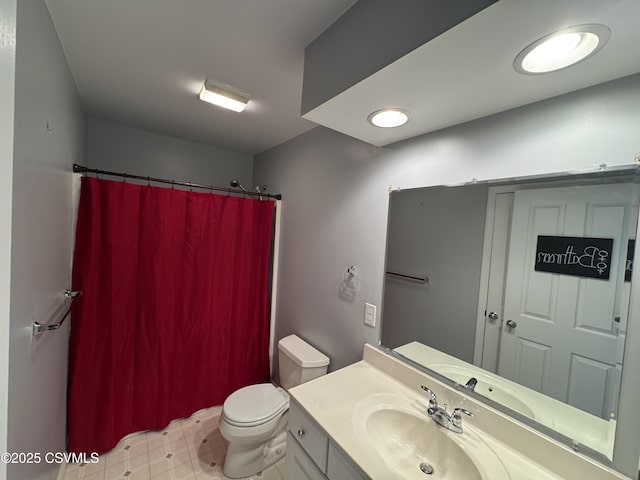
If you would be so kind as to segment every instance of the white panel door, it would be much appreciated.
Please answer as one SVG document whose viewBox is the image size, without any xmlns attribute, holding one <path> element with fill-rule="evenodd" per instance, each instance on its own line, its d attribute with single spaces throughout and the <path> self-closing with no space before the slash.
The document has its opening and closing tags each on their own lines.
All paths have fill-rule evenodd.
<svg viewBox="0 0 640 480">
<path fill-rule="evenodd" d="M 514 199 L 501 348 L 499 360 L 499 373 L 507 378 L 607 419 L 609 406 L 609 387 L 615 375 L 618 324 L 615 320 L 620 310 L 617 286 L 623 283 L 633 190 L 633 184 L 615 184 L 611 185 L 581 186 L 517 191 Z M 538 235 L 614 238 L 609 280 L 602 280 L 534 271 Z M 515 329 L 508 326 L 508 319 L 516 323 Z"/>
</svg>

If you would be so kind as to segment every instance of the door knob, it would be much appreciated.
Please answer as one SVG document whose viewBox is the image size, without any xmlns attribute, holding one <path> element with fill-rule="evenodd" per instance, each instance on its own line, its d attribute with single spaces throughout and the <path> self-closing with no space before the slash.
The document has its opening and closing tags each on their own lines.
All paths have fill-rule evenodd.
<svg viewBox="0 0 640 480">
<path fill-rule="evenodd" d="M 492 321 L 494 321 L 498 320 L 499 316 L 497 312 L 490 312 L 488 315 L 488 319 Z"/>
<path fill-rule="evenodd" d="M 517 327 L 517 323 L 515 321 L 511 320 L 507 320 L 506 323 L 507 328 L 513 329 Z"/>
</svg>

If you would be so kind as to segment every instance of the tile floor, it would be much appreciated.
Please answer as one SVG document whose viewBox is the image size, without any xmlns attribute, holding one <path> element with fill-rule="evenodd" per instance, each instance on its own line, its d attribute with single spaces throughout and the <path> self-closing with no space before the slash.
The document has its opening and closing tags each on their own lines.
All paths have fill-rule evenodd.
<svg viewBox="0 0 640 480">
<path fill-rule="evenodd" d="M 197 412 L 187 419 L 174 420 L 165 429 L 133 434 L 126 437 L 111 451 L 102 455 L 97 463 L 77 464 L 68 464 L 63 480 L 227 480 L 221 470 L 227 446 L 218 429 L 218 422 L 222 407 L 211 407 Z M 258 476 L 249 477 L 253 480 L 284 480 L 284 458 Z"/>
</svg>

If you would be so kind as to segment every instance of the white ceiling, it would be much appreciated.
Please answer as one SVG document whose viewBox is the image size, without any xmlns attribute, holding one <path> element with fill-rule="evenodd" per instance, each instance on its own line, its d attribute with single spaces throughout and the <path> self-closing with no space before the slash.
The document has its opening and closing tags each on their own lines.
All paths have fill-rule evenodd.
<svg viewBox="0 0 640 480">
<path fill-rule="evenodd" d="M 60 38 L 87 114 L 144 129 L 245 153 L 256 154 L 302 133 L 316 125 L 300 117 L 304 48 L 352 5 L 354 0 L 45 0 Z M 251 93 L 253 98 L 244 113 L 223 110 L 200 101 L 196 96 L 205 78 L 218 80 Z"/>
<path fill-rule="evenodd" d="M 614 79 L 640 71 L 640 0 L 501 0 L 306 114 L 304 119 L 300 117 L 304 48 L 356 1 L 351 0 L 46 0 L 65 51 L 87 114 L 148 130 L 254 155 L 299 135 L 318 123 L 379 146 Z M 608 45 L 593 57 L 568 69 L 544 75 L 529 76 L 516 73 L 511 64 L 519 51 L 539 37 L 564 27 L 584 23 L 603 23 L 613 31 Z M 240 114 L 213 107 L 198 100 L 197 95 L 204 78 L 219 80 L 249 92 L 254 96 L 246 110 Z M 409 110 L 413 117 L 408 125 L 394 129 L 381 129 L 367 124 L 367 115 L 376 109 L 393 106 Z"/>
<path fill-rule="evenodd" d="M 611 80 L 640 72 L 640 0 L 501 0 L 306 114 L 305 118 L 378 146 L 384 145 Z M 516 72 L 512 65 L 518 53 L 540 37 L 568 26 L 594 23 L 605 24 L 612 32 L 610 42 L 593 57 L 563 70 L 540 75 L 525 75 Z M 402 108 L 411 112 L 411 121 L 403 127 L 384 129 L 370 125 L 366 118 L 371 112 L 388 107 Z"/>
</svg>

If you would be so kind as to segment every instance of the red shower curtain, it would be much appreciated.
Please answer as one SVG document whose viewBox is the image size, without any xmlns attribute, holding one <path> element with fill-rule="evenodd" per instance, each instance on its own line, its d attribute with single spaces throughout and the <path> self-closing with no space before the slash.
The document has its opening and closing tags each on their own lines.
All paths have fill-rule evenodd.
<svg viewBox="0 0 640 480">
<path fill-rule="evenodd" d="M 73 290 L 83 291 L 73 308 L 69 361 L 68 450 L 72 452 L 104 452 L 113 448 L 122 437 L 131 432 L 165 427 L 171 419 L 189 416 L 198 409 L 221 404 L 229 393 L 242 386 L 269 380 L 269 354 L 268 282 L 273 210 L 273 202 L 108 181 L 84 177 L 82 181 L 73 270 Z"/>
</svg>

